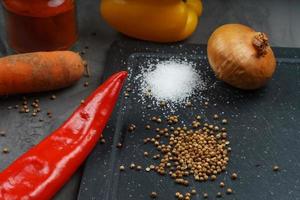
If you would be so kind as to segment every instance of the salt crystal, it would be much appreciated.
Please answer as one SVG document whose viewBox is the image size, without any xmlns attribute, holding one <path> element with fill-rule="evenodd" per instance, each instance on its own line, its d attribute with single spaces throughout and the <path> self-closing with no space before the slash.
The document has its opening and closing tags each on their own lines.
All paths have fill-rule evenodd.
<svg viewBox="0 0 300 200">
<path fill-rule="evenodd" d="M 181 103 L 185 101 L 194 93 L 196 89 L 202 89 L 206 86 L 203 81 L 197 72 L 194 68 L 193 63 L 190 63 L 182 61 L 170 60 L 172 61 L 168 61 L 160 62 L 154 66 L 154 69 L 146 71 L 143 74 L 142 87 L 144 92 L 151 91 L 152 97 L 159 101 L 165 101 L 173 103 Z"/>
</svg>

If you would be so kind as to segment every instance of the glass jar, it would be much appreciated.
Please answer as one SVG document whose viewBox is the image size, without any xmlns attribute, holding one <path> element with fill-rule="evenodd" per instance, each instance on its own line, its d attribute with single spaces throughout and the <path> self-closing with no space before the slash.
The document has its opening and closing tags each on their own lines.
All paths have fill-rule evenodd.
<svg viewBox="0 0 300 200">
<path fill-rule="evenodd" d="M 70 48 L 76 41 L 78 36 L 77 32 L 76 17 L 76 9 L 74 0 L 2 0 L 6 25 L 7 36 L 9 45 L 17 52 L 51 51 L 54 50 L 64 50 Z"/>
</svg>

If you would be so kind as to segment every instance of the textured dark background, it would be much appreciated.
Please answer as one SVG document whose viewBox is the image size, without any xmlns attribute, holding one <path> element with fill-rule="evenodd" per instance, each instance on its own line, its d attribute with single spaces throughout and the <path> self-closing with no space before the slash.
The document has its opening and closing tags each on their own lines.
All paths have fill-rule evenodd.
<svg viewBox="0 0 300 200">
<path fill-rule="evenodd" d="M 63 90 L 54 92 L 58 97 L 56 101 L 50 101 L 48 93 L 31 96 L 38 96 L 41 100 L 41 106 L 45 109 L 41 116 L 45 118 L 45 121 L 40 123 L 38 119 L 34 119 L 29 116 L 21 115 L 15 111 L 6 110 L 8 106 L 16 104 L 20 102 L 19 97 L 0 98 L 0 129 L 6 131 L 8 135 L 6 138 L 0 138 L 0 149 L 8 145 L 12 151 L 8 154 L 0 154 L 0 169 L 2 169 L 10 163 L 18 156 L 32 145 L 38 142 L 49 133 L 60 125 L 69 115 L 83 98 L 99 85 L 104 66 L 106 51 L 113 40 L 122 38 L 123 37 L 107 26 L 99 16 L 98 8 L 99 6 L 99 1 L 91 0 L 77 0 L 79 29 L 80 37 L 74 48 L 75 50 L 82 51 L 86 45 L 90 48 L 85 50 L 84 57 L 88 62 L 91 69 L 92 77 L 88 79 L 84 78 L 76 86 Z M 185 42 L 188 43 L 201 43 L 206 44 L 208 37 L 215 28 L 225 23 L 242 23 L 251 26 L 257 30 L 268 33 L 272 45 L 284 47 L 300 47 L 300 1 L 294 0 L 267 0 L 263 1 L 251 0 L 204 0 L 204 12 L 197 30 L 193 36 Z M 79 171 L 57 196 L 56 199 L 76 199 L 81 174 L 79 169 Z M 5 39 L 2 10 L 0 8 L 0 55 L 6 55 L 9 51 Z M 51 110 L 55 116 L 51 119 L 46 118 L 45 113 L 47 110 Z M 87 89 L 82 86 L 84 81 L 89 81 L 90 85 Z"/>
</svg>

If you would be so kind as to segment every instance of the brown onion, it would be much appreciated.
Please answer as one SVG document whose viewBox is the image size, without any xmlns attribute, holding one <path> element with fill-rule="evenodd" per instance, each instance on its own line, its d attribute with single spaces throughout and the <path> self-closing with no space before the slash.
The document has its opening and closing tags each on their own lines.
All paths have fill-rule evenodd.
<svg viewBox="0 0 300 200">
<path fill-rule="evenodd" d="M 273 52 L 269 45 L 267 36 L 263 33 L 254 31 L 254 30 L 246 26 L 239 24 L 228 24 L 217 28 L 209 38 L 207 50 L 209 62 L 217 77 L 227 83 L 235 87 L 242 89 L 256 89 L 262 87 L 272 76 L 275 70 L 276 62 Z"/>
</svg>

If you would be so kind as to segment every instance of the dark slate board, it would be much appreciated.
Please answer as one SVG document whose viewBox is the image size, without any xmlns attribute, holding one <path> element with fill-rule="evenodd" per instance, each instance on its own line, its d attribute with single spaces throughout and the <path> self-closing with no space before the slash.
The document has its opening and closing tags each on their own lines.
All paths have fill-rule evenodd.
<svg viewBox="0 0 300 200">
<path fill-rule="evenodd" d="M 300 49 L 274 48 L 278 63 L 277 70 L 273 78 L 265 88 L 256 91 L 248 92 L 237 90 L 216 80 L 208 66 L 206 58 L 206 45 L 178 44 L 169 46 L 133 41 L 121 41 L 113 44 L 108 52 L 104 77 L 105 78 L 115 71 L 126 69 L 131 66 L 133 75 L 139 73 L 139 65 L 144 63 L 145 59 L 154 58 L 164 59 L 171 56 L 187 57 L 195 60 L 198 64 L 198 70 L 208 78 L 215 86 L 205 91 L 204 95 L 210 99 L 210 105 L 203 110 L 203 103 L 194 98 L 193 102 L 196 108 L 190 110 L 186 108 L 178 111 L 182 118 L 190 121 L 195 114 L 200 113 L 207 119 L 212 120 L 212 114 L 224 111 L 224 115 L 229 119 L 228 129 L 232 150 L 229 165 L 227 169 L 228 173 L 221 174 L 215 182 L 200 183 L 192 181 L 190 188 L 196 188 L 198 193 L 207 192 L 213 200 L 218 191 L 225 192 L 217 186 L 220 180 L 224 180 L 228 186 L 233 187 L 234 195 L 224 195 L 223 199 L 264 200 L 270 199 L 275 200 L 293 200 L 300 199 L 300 181 L 299 177 L 300 159 L 300 131 L 299 127 L 300 111 L 300 66 Z M 144 159 L 143 151 L 155 152 L 149 145 L 143 145 L 143 139 L 155 134 L 145 131 L 144 127 L 147 123 L 149 116 L 144 117 L 145 106 L 137 102 L 139 97 L 133 94 L 127 100 L 121 95 L 116 111 L 103 135 L 107 143 L 98 145 L 88 159 L 84 171 L 78 198 L 80 200 L 93 199 L 106 200 L 149 199 L 149 193 L 155 190 L 158 194 L 158 199 L 168 200 L 173 199 L 176 191 L 187 192 L 188 188 L 176 185 L 168 176 L 160 176 L 153 172 L 137 172 L 127 169 L 131 162 L 139 164 L 144 168 L 155 162 L 150 159 Z M 238 181 L 231 181 L 228 174 L 236 170 L 239 175 Z M 132 123 L 138 127 L 134 133 L 127 133 L 127 126 Z M 162 114 L 160 109 L 154 108 L 147 111 L 152 115 Z M 276 163 L 281 169 L 278 173 L 273 172 L 272 168 Z M 119 165 L 125 165 L 127 168 L 125 172 L 119 172 Z M 122 149 L 115 148 L 118 142 L 124 143 Z M 129 80 L 126 85 L 131 84 L 132 89 L 138 87 Z M 202 199 L 202 195 L 193 197 L 193 199 Z"/>
</svg>

